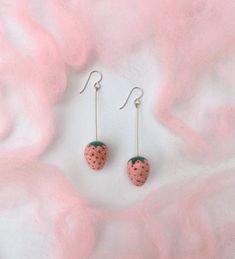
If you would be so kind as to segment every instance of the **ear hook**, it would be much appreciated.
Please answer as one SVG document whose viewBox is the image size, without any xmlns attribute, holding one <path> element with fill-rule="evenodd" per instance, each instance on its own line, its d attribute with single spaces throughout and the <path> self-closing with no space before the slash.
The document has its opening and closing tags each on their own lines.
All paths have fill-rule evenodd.
<svg viewBox="0 0 235 259">
<path fill-rule="evenodd" d="M 95 82 L 94 86 L 98 92 L 98 90 L 99 90 L 101 86 L 100 83 L 102 81 L 103 77 L 102 73 L 99 71 L 95 70 L 91 72 L 87 80 L 85 85 L 81 91 L 80 90 L 80 94 L 84 92 L 89 82 L 92 75 L 96 73 L 99 74 L 100 78 L 97 82 Z"/>
<path fill-rule="evenodd" d="M 130 92 L 126 100 L 122 106 L 119 108 L 122 109 L 125 107 L 129 100 L 131 95 L 133 92 L 133 91 L 137 90 L 141 91 L 141 95 L 137 98 L 135 99 L 134 103 L 137 108 L 141 103 L 141 98 L 142 98 L 144 94 L 144 90 L 142 88 L 138 87 L 134 87 Z"/>
</svg>

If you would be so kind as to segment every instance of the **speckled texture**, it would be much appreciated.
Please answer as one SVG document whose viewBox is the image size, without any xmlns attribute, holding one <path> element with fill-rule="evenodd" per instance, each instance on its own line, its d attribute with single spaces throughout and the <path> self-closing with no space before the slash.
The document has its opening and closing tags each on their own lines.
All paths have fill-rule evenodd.
<svg viewBox="0 0 235 259">
<path fill-rule="evenodd" d="M 137 186 L 141 186 L 145 184 L 149 175 L 150 168 L 149 163 L 147 159 L 143 157 L 137 156 L 138 157 L 134 157 L 128 161 L 128 176 L 133 184 Z"/>
<path fill-rule="evenodd" d="M 101 170 L 104 166 L 107 160 L 108 153 L 108 149 L 106 145 L 103 142 L 95 141 L 88 144 L 85 149 L 85 158 L 90 168 L 97 171 L 97 170 Z"/>
</svg>

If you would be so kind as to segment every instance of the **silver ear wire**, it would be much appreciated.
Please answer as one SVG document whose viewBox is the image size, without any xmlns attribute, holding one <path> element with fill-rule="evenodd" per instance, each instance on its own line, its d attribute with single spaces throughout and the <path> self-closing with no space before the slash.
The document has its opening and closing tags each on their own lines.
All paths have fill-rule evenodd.
<svg viewBox="0 0 235 259">
<path fill-rule="evenodd" d="M 96 70 L 95 70 L 91 72 L 83 88 L 80 92 L 80 94 L 84 92 L 93 74 L 97 73 L 100 77 L 100 78 L 99 80 L 95 82 L 94 87 L 97 89 L 95 90 L 99 90 L 101 88 L 101 84 L 100 84 L 103 78 L 103 76 L 101 72 Z"/>
<path fill-rule="evenodd" d="M 137 108 L 141 103 L 141 99 L 144 95 L 144 90 L 141 88 L 139 87 L 136 87 L 132 88 L 132 89 L 127 97 L 127 98 L 122 106 L 120 106 L 120 109 L 123 109 L 127 104 L 132 94 L 135 90 L 137 90 L 141 91 L 141 95 L 139 97 L 134 100 L 134 103 Z"/>
</svg>

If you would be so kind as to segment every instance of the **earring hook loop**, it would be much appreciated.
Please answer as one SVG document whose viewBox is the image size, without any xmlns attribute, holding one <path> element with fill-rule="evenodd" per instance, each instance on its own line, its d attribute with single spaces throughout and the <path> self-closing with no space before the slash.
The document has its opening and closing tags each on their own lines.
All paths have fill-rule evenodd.
<svg viewBox="0 0 235 259">
<path fill-rule="evenodd" d="M 135 90 L 139 90 L 141 92 L 140 96 L 135 99 L 134 102 L 135 106 L 138 107 L 141 103 L 141 99 L 144 95 L 144 90 L 142 88 L 138 87 L 136 87 L 132 88 L 132 89 L 127 97 L 127 98 L 122 106 L 120 106 L 120 109 L 123 109 L 127 104 L 132 94 Z"/>
<path fill-rule="evenodd" d="M 99 71 L 95 70 L 90 73 L 88 78 L 83 88 L 80 92 L 80 94 L 84 92 L 87 87 L 88 84 L 93 74 L 95 74 L 95 73 L 99 75 L 100 77 L 100 79 L 94 83 L 94 86 L 97 91 L 101 88 L 101 84 L 100 84 L 103 78 L 103 74 Z"/>
</svg>

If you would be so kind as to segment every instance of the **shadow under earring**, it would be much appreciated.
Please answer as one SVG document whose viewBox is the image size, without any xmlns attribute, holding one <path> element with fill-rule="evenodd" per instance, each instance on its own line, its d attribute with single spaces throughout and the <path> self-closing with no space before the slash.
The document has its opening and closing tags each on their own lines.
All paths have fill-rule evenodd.
<svg viewBox="0 0 235 259">
<path fill-rule="evenodd" d="M 87 163 L 91 169 L 96 170 L 101 170 L 104 166 L 107 160 L 108 154 L 108 149 L 106 145 L 102 142 L 98 140 L 98 91 L 100 90 L 101 86 L 101 82 L 103 78 L 103 76 L 101 72 L 97 71 L 92 71 L 90 74 L 84 87 L 80 92 L 80 94 L 84 92 L 89 82 L 92 75 L 96 73 L 100 76 L 100 79 L 94 84 L 95 92 L 95 140 L 91 142 L 86 146 L 84 154 Z"/>
<path fill-rule="evenodd" d="M 136 109 L 136 156 L 132 158 L 128 161 L 127 166 L 128 176 L 132 183 L 137 186 L 141 186 L 144 185 L 148 178 L 150 169 L 149 162 L 145 157 L 141 156 L 140 157 L 139 146 L 139 108 L 141 104 L 141 98 L 143 97 L 144 93 L 143 89 L 138 87 L 134 87 L 131 91 L 123 105 L 119 109 L 123 109 L 126 105 L 130 97 L 134 90 L 138 90 L 141 91 L 141 95 L 137 98 L 136 98 L 134 102 Z"/>
</svg>

